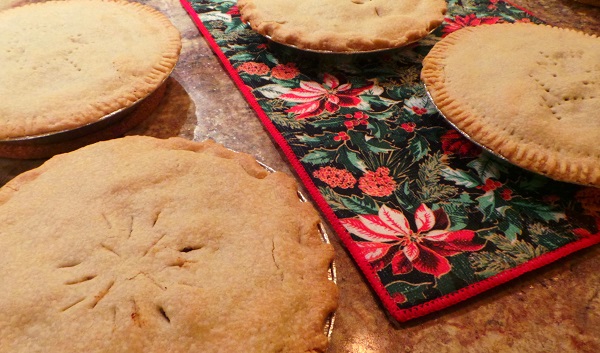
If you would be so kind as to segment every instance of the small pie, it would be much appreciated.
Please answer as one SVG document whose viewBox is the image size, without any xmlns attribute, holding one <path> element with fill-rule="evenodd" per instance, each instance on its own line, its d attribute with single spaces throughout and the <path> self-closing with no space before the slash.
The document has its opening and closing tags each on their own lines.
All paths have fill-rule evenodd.
<svg viewBox="0 0 600 353">
<path fill-rule="evenodd" d="M 421 76 L 435 104 L 443 115 L 461 131 L 478 143 L 521 167 L 558 180 L 582 184 L 600 186 L 600 38 L 577 31 L 542 25 L 520 23 L 512 24 L 507 23 L 464 28 L 445 37 L 434 46 L 424 60 Z"/>
<path fill-rule="evenodd" d="M 0 87 L 0 141 L 54 133 L 93 123 L 113 112 L 130 107 L 157 89 L 169 75 L 178 60 L 181 47 L 180 34 L 167 17 L 151 7 L 122 0 L 67 0 L 30 4 L 0 12 L 0 76 L 2 80 Z"/>
<path fill-rule="evenodd" d="M 62 352 L 194 353 L 199 352 L 323 352 L 329 342 L 324 331 L 328 317 L 337 306 L 337 287 L 328 277 L 333 255 L 333 247 L 323 241 L 318 230 L 319 216 L 310 203 L 300 201 L 294 179 L 280 172 L 269 173 L 248 155 L 233 152 L 211 141 L 199 143 L 179 138 L 163 140 L 150 137 L 131 136 L 86 146 L 76 151 L 55 156 L 39 167 L 18 176 L 0 189 L 0 248 L 2 252 L 0 271 L 0 353 Z"/>
<path fill-rule="evenodd" d="M 356 52 L 395 48 L 417 41 L 428 34 L 442 23 L 447 8 L 446 1 L 442 0 L 306 0 L 299 1 L 279 0 L 238 0 L 238 5 L 242 20 L 249 23 L 253 30 L 272 39 L 273 41 L 308 50 L 339 52 Z"/>
</svg>

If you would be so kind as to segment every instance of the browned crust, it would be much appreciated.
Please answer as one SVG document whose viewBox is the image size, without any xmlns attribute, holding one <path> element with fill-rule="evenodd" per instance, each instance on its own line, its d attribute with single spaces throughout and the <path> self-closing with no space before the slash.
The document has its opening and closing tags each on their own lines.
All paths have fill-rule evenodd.
<svg viewBox="0 0 600 353">
<path fill-rule="evenodd" d="M 166 90 L 167 82 L 165 82 L 136 106 L 132 112 L 118 121 L 102 129 L 83 136 L 59 142 L 42 144 L 30 143 L 0 143 L 0 158 L 19 159 L 37 159 L 48 158 L 58 154 L 70 152 L 90 144 L 122 136 L 127 132 L 148 118 L 161 102 Z"/>
<path fill-rule="evenodd" d="M 141 99 L 145 98 L 160 86 L 170 74 L 177 63 L 182 45 L 180 32 L 177 29 L 165 15 L 153 8 L 136 2 L 132 2 L 124 0 L 102 0 L 102 1 L 118 3 L 137 12 L 147 14 L 148 18 L 160 23 L 164 26 L 164 32 L 168 34 L 168 43 L 163 53 L 160 61 L 156 63 L 152 69 L 147 75 L 145 80 L 145 84 L 140 84 L 132 87 L 130 91 L 123 97 L 128 101 L 124 105 L 122 101 L 107 102 L 104 106 L 100 104 L 92 105 L 96 108 L 103 114 L 108 114 L 122 108 L 128 107 Z"/>
<path fill-rule="evenodd" d="M 294 179 L 283 173 L 269 173 L 248 154 L 234 152 L 210 140 L 199 143 L 176 137 L 164 140 L 140 136 L 129 136 L 124 138 L 93 144 L 73 152 L 55 156 L 39 167 L 19 175 L 0 189 L 0 214 L 12 212 L 12 206 L 5 205 L 20 192 L 31 192 L 31 184 L 39 178 L 54 178 L 47 175 L 55 168 L 84 164 L 91 165 L 93 158 L 104 150 L 114 157 L 147 148 L 154 149 L 160 154 L 164 151 L 180 151 L 187 162 L 191 152 L 237 161 L 248 175 L 277 190 L 279 200 L 276 213 L 283 207 L 293 210 L 286 219 L 293 224 L 298 223 L 298 228 L 293 234 L 283 233 L 261 235 L 277 237 L 282 236 L 281 245 L 298 242 L 296 246 L 286 247 L 289 252 L 278 255 L 278 261 L 282 269 L 297 261 L 301 262 L 298 272 L 306 271 L 307 278 L 319 278 L 318 282 L 311 282 L 310 287 L 295 287 L 294 291 L 306 300 L 293 306 L 298 312 L 282 314 L 291 315 L 290 322 L 280 323 L 264 322 L 268 332 L 285 332 L 282 341 L 287 342 L 285 348 L 294 352 L 324 352 L 327 345 L 327 338 L 322 329 L 329 315 L 337 308 L 338 290 L 334 283 L 327 279 L 327 272 L 333 259 L 333 247 L 322 242 L 317 231 L 317 225 L 320 220 L 316 211 L 309 203 L 299 201 L 297 194 L 297 185 Z M 262 352 L 259 334 L 253 337 L 254 343 L 238 342 L 230 337 L 236 332 L 226 332 L 224 339 L 218 346 L 224 351 L 235 351 L 241 346 L 254 348 L 249 351 Z M 163 352 L 166 345 L 179 352 L 187 352 L 186 345 L 179 346 L 176 339 L 165 343 L 163 335 L 145 342 L 143 352 Z M 235 297 L 236 302 L 245 298 L 252 298 L 262 293 L 265 304 L 282 300 L 266 288 L 255 288 L 255 292 L 244 292 Z M 105 351 L 107 347 L 114 347 L 114 342 L 77 342 L 78 347 L 85 347 L 89 352 Z M 261 331 L 263 327 L 245 326 L 242 317 L 228 317 L 229 313 L 221 311 L 221 316 L 248 330 Z M 211 303 L 205 302 L 192 301 L 186 304 L 205 312 L 219 312 L 219 308 L 210 307 Z M 7 329 L 6 334 L 0 337 L 0 352 L 6 352 L 1 347 L 12 347 L 11 332 L 21 332 Z M 133 332 L 112 332 L 121 337 L 134 337 L 143 333 L 133 324 Z M 52 338 L 60 342 L 74 340 L 55 331 Z M 294 270 L 289 280 L 297 285 L 304 282 L 304 276 L 297 278 Z M 310 322 L 301 322 L 295 318 L 301 314 L 311 318 Z M 223 278 L 224 282 L 216 284 L 216 288 L 228 288 L 227 278 Z M 143 324 L 151 330 L 155 323 L 146 318 Z M 129 178 L 136 170 L 125 170 L 124 175 Z M 277 291 L 291 292 L 291 288 L 287 285 Z M 260 309 L 276 313 L 274 306 Z M 304 258 L 310 249 L 311 264 Z M 198 316 L 197 321 L 204 325 L 205 318 Z M 76 351 L 62 345 L 61 351 Z M 224 292 L 223 296 L 233 296 L 232 292 Z M 202 342 L 197 342 L 195 348 L 203 347 Z M 190 325 L 194 328 L 199 325 L 196 321 Z M 269 347 L 273 342 L 268 341 L 263 344 Z M 81 307 L 82 311 L 88 313 L 89 309 Z M 245 256 L 242 254 L 231 254 L 231 256 Z M 219 331 L 220 327 L 214 327 L 214 331 Z M 296 337 L 290 340 L 288 335 Z M 185 335 L 184 331 L 177 334 Z M 128 185 L 122 185 L 126 190 Z M 205 334 L 203 329 L 200 334 Z"/>
<path fill-rule="evenodd" d="M 302 49 L 309 50 L 331 52 L 359 52 L 381 50 L 396 48 L 415 42 L 427 35 L 442 23 L 447 9 L 446 2 L 434 0 L 430 1 L 428 9 L 415 14 L 402 17 L 383 17 L 373 20 L 365 14 L 364 18 L 354 17 L 343 22 L 338 30 L 320 31 L 319 20 L 310 21 L 298 26 L 291 25 L 284 20 L 271 18 L 265 13 L 265 9 L 259 7 L 254 0 L 238 0 L 237 4 L 241 15 L 242 21 L 250 24 L 252 29 L 276 42 Z M 371 34 L 355 33 L 352 24 L 362 20 L 368 20 L 372 23 L 372 27 L 386 28 L 385 34 Z M 366 3 L 365 1 L 359 0 L 354 1 L 346 0 L 340 5 L 348 5 L 345 3 Z M 297 13 L 291 11 L 285 16 L 305 16 L 305 14 Z M 342 11 L 338 8 L 325 9 L 334 13 Z M 315 0 L 315 6 L 328 6 L 320 2 Z M 285 2 L 287 0 L 279 0 L 272 3 Z"/>
<path fill-rule="evenodd" d="M 88 2 L 93 4 L 104 3 L 113 3 L 122 6 L 124 13 L 128 12 L 144 14 L 148 21 L 162 25 L 167 36 L 167 41 L 164 46 L 161 59 L 153 65 L 143 81 L 135 81 L 126 91 L 119 91 L 118 95 L 109 90 L 95 97 L 86 104 L 82 104 L 77 113 L 70 116 L 62 116 L 54 118 L 50 121 L 45 120 L 38 123 L 31 123 L 35 118 L 30 118 L 25 123 L 18 119 L 12 119 L 8 117 L 4 117 L 6 125 L 1 129 L 0 139 L 6 139 L 33 136 L 72 129 L 100 120 L 105 116 L 119 110 L 130 107 L 156 90 L 167 78 L 177 63 L 181 48 L 181 37 L 179 32 L 166 16 L 154 8 L 135 2 L 131 2 L 124 0 L 67 0 L 56 2 L 34 3 L 11 9 L 2 12 L 3 15 L 8 15 L 14 11 L 22 11 L 28 9 L 41 9 L 57 5 L 62 6 L 63 3 L 83 3 Z"/>
<path fill-rule="evenodd" d="M 446 82 L 448 78 L 445 71 L 447 51 L 461 42 L 470 40 L 478 31 L 491 26 L 543 26 L 552 31 L 568 31 L 579 33 L 584 36 L 597 37 L 582 32 L 545 25 L 523 24 L 505 24 L 485 25 L 474 27 L 467 27 L 452 33 L 435 44 L 424 60 L 421 77 L 434 103 L 443 115 L 447 119 L 461 131 L 481 145 L 497 153 L 516 165 L 528 170 L 545 175 L 556 180 L 586 185 L 600 186 L 600 160 L 593 156 L 583 156 L 560 150 L 552 150 L 531 141 L 516 139 L 509 131 L 500 129 L 496 126 L 491 126 L 482 121 L 480 116 L 460 97 L 453 96 L 448 92 Z"/>
</svg>

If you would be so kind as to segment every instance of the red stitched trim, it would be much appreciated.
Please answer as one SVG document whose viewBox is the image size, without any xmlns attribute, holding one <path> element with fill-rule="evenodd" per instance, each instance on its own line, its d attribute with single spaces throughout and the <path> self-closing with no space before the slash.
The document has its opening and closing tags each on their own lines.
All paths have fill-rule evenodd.
<svg viewBox="0 0 600 353">
<path fill-rule="evenodd" d="M 407 309 L 400 309 L 385 288 L 376 273 L 366 260 L 361 255 L 358 247 L 325 200 L 285 139 L 259 105 L 249 88 L 243 81 L 224 53 L 220 49 L 217 43 L 202 22 L 188 0 L 180 0 L 181 4 L 188 13 L 221 63 L 274 140 L 281 149 L 307 190 L 345 246 L 386 308 L 396 320 L 403 322 L 435 312 L 453 305 L 505 283 L 526 273 L 537 269 L 584 248 L 600 243 L 600 237 L 586 238 L 570 243 L 511 269 L 507 270 L 496 275 L 469 285 L 454 292 Z M 505 0 L 507 2 L 534 17 L 530 12 Z"/>
</svg>

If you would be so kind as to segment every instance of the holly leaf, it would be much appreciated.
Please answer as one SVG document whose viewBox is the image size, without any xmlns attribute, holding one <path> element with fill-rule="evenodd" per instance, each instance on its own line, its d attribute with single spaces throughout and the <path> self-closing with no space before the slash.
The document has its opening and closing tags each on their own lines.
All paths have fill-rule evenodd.
<svg viewBox="0 0 600 353">
<path fill-rule="evenodd" d="M 453 203 L 446 203 L 441 205 L 441 207 L 447 215 L 450 221 L 450 226 L 451 224 L 450 230 L 457 230 L 464 229 L 468 226 L 469 217 L 466 209 L 462 205 Z"/>
<path fill-rule="evenodd" d="M 470 263 L 468 259 L 468 253 L 462 253 L 455 256 L 449 257 L 448 259 L 451 264 L 452 268 L 451 272 L 459 278 L 467 283 L 473 283 L 477 281 L 477 279 L 473 268 Z"/>
<path fill-rule="evenodd" d="M 482 182 L 491 178 L 495 179 L 499 179 L 502 170 L 506 170 L 495 160 L 495 158 L 486 153 L 481 153 L 480 157 L 468 163 L 468 166 L 474 169 Z"/>
<path fill-rule="evenodd" d="M 329 163 L 334 160 L 336 156 L 336 150 L 319 149 L 315 149 L 304 155 L 301 159 L 302 162 L 314 165 L 320 165 Z"/>
<path fill-rule="evenodd" d="M 447 294 L 455 291 L 462 286 L 458 283 L 456 283 L 456 278 L 452 272 L 452 271 L 436 279 L 436 283 L 434 287 L 438 289 L 442 294 Z"/>
<path fill-rule="evenodd" d="M 235 32 L 243 30 L 247 27 L 247 24 L 243 23 L 240 18 L 234 18 L 229 22 L 225 22 L 227 26 L 227 27 L 224 32 L 226 33 Z"/>
<path fill-rule="evenodd" d="M 458 185 L 464 186 L 468 188 L 474 188 L 480 185 L 481 182 L 472 177 L 468 172 L 459 169 L 445 168 L 442 171 L 442 176 L 447 180 L 452 181 Z"/>
<path fill-rule="evenodd" d="M 410 182 L 405 182 L 400 186 L 396 188 L 394 195 L 398 204 L 404 209 L 410 212 L 414 212 L 414 210 L 423 202 L 417 197 L 416 197 L 411 187 Z"/>
<path fill-rule="evenodd" d="M 349 135 L 353 144 L 357 146 L 361 150 L 370 151 L 374 153 L 388 152 L 395 149 L 390 143 L 384 140 L 370 137 L 363 132 L 350 130 L 352 131 L 348 131 L 348 135 Z"/>
<path fill-rule="evenodd" d="M 390 127 L 383 121 L 375 120 L 370 122 L 369 121 L 368 126 L 372 133 L 374 137 L 378 138 L 382 138 L 391 132 Z M 397 139 L 395 139 L 395 142 L 398 143 Z"/>
<path fill-rule="evenodd" d="M 283 94 L 290 92 L 290 88 L 285 87 L 278 84 L 269 84 L 260 87 L 253 90 L 253 92 L 258 92 L 262 95 L 267 98 L 273 99 L 277 98 Z M 238 55 L 242 55 L 244 53 L 242 53 Z"/>
<path fill-rule="evenodd" d="M 495 195 L 492 191 L 488 191 L 483 195 L 477 198 L 478 203 L 478 207 L 484 216 L 484 220 L 492 218 L 496 218 L 496 204 L 496 200 Z"/>
<path fill-rule="evenodd" d="M 557 221 L 566 217 L 565 213 L 555 211 L 548 205 L 537 202 L 532 202 L 526 199 L 518 199 L 516 198 L 512 200 L 511 204 L 517 212 L 523 213 L 535 219 L 540 219 L 546 221 Z"/>
<path fill-rule="evenodd" d="M 522 234 L 523 225 L 523 221 L 521 215 L 513 207 L 509 206 L 501 206 L 496 208 L 497 213 L 503 216 L 504 218 L 498 225 L 498 229 L 501 230 L 510 241 L 513 242 L 517 240 L 518 236 Z"/>
<path fill-rule="evenodd" d="M 358 197 L 354 195 L 350 197 L 341 197 L 340 201 L 347 209 L 353 212 L 358 215 L 363 214 L 375 214 L 378 212 L 379 208 L 376 203 L 372 198 L 368 197 Z"/>
<path fill-rule="evenodd" d="M 380 96 L 376 95 L 368 95 L 364 94 L 359 97 L 361 98 L 363 102 L 368 103 L 372 110 L 384 110 L 388 108 L 393 105 L 397 104 L 398 102 L 390 99 L 384 98 Z"/>
<path fill-rule="evenodd" d="M 411 283 L 404 281 L 395 281 L 385 286 L 389 294 L 393 296 L 401 294 L 406 297 L 407 301 L 411 303 L 415 302 L 419 302 L 425 299 L 424 289 L 431 284 L 427 282 L 419 283 Z"/>
<path fill-rule="evenodd" d="M 323 135 L 311 136 L 307 135 L 303 135 L 297 136 L 298 141 L 306 145 L 310 148 L 330 148 L 334 149 L 341 144 L 333 139 L 337 134 L 325 134 Z"/>
<path fill-rule="evenodd" d="M 550 182 L 550 179 L 546 177 L 536 174 L 532 173 L 530 178 L 528 178 L 519 182 L 519 189 L 534 191 L 538 190 L 542 188 Z"/>
<path fill-rule="evenodd" d="M 229 57 L 230 60 L 233 61 L 242 61 L 240 62 L 248 61 L 254 59 L 254 55 L 250 53 L 246 52 L 240 52 Z"/>
<path fill-rule="evenodd" d="M 423 137 L 419 135 L 415 135 L 409 142 L 409 149 L 415 158 L 415 160 L 420 160 L 428 154 L 430 150 L 428 141 Z"/>
<path fill-rule="evenodd" d="M 522 223 L 520 220 L 516 220 L 511 221 L 507 219 L 505 219 L 499 222 L 497 227 L 499 231 L 501 231 L 510 242 L 513 242 L 517 240 L 518 236 L 522 234 Z"/>
<path fill-rule="evenodd" d="M 349 149 L 345 146 L 343 146 L 338 149 L 337 153 L 336 162 L 344 166 L 348 170 L 353 173 L 363 173 L 368 169 L 364 162 L 357 153 Z"/>
<path fill-rule="evenodd" d="M 320 128 L 337 128 L 341 126 L 344 126 L 344 122 L 346 119 L 342 116 L 334 116 L 326 119 L 317 120 L 312 122 L 312 126 Z"/>
<path fill-rule="evenodd" d="M 210 12 L 203 13 L 199 16 L 203 23 L 204 22 L 216 21 L 231 22 L 232 19 L 230 14 L 223 13 L 220 11 L 212 11 Z"/>
</svg>

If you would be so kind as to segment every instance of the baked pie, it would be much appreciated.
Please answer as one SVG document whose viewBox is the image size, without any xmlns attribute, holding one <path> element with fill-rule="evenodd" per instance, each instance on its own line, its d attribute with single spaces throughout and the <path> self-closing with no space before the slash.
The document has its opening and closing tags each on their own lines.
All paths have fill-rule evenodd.
<svg viewBox="0 0 600 353">
<path fill-rule="evenodd" d="M 276 42 L 307 50 L 341 52 L 359 52 L 395 48 L 417 41 L 428 34 L 442 23 L 447 8 L 446 1 L 442 0 L 306 0 L 299 1 L 278 0 L 238 0 L 238 5 L 242 20 L 249 23 L 252 29 Z"/>
<path fill-rule="evenodd" d="M 76 151 L 55 156 L 39 167 L 18 176 L 0 189 L 0 248 L 3 254 L 0 269 L 0 353 L 62 352 L 143 352 L 148 353 L 181 352 L 324 352 L 329 341 L 324 331 L 327 319 L 337 306 L 337 287 L 328 277 L 333 255 L 333 247 L 323 241 L 318 230 L 319 216 L 310 203 L 300 201 L 294 179 L 280 172 L 269 173 L 248 155 L 233 152 L 211 141 L 198 143 L 180 138 L 164 140 L 148 137 L 131 136 L 86 146 Z"/>
<path fill-rule="evenodd" d="M 506 23 L 463 28 L 445 37 L 434 46 L 424 60 L 421 77 L 440 112 L 454 125 L 473 140 L 521 167 L 563 181 L 600 186 L 600 63 L 600 38 L 582 32 L 543 25 L 519 23 Z"/>
<path fill-rule="evenodd" d="M 180 34 L 167 17 L 149 6 L 122 0 L 66 0 L 30 4 L 0 12 L 0 76 L 2 80 L 0 87 L 0 141 L 12 140 L 55 133 L 76 128 L 97 122 L 107 115 L 130 107 L 146 97 L 164 82 L 177 62 L 181 47 Z"/>
</svg>

